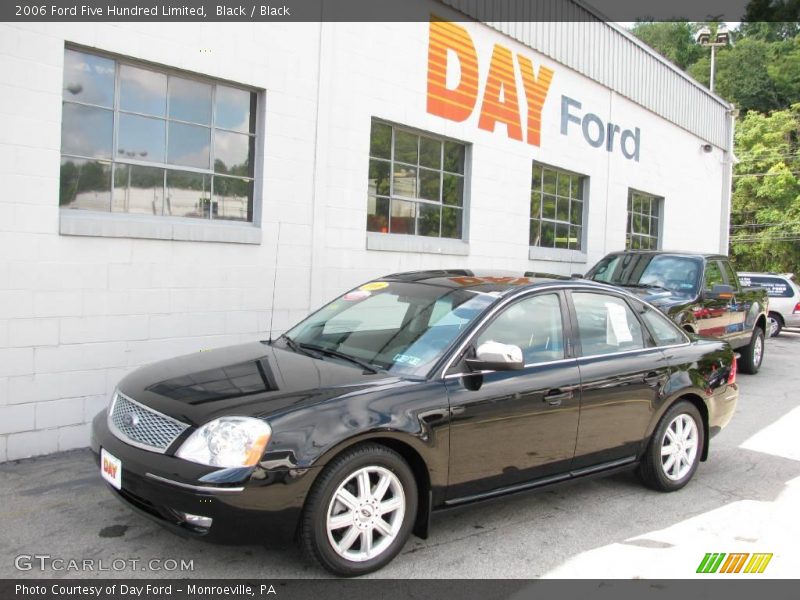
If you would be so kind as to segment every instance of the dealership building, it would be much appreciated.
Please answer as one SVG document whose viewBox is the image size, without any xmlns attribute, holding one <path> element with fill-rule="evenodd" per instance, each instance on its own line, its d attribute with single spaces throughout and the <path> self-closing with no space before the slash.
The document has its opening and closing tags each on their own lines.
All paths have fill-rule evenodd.
<svg viewBox="0 0 800 600">
<path fill-rule="evenodd" d="M 89 424 L 124 374 L 149 361 L 276 335 L 328 300 L 365 281 L 395 272 L 424 269 L 499 269 L 563 274 L 582 273 L 608 252 L 630 247 L 726 252 L 731 183 L 733 108 L 614 24 L 590 18 L 572 22 L 487 22 L 470 18 L 467 1 L 425 2 L 428 18 L 413 22 L 310 23 L 0 23 L 0 398 L 0 462 L 88 445 Z"/>
</svg>

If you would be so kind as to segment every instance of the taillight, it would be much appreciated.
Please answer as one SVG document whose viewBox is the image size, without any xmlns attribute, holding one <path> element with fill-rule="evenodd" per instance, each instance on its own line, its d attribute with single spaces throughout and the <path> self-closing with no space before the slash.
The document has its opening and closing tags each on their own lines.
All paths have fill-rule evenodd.
<svg viewBox="0 0 800 600">
<path fill-rule="evenodd" d="M 800 313 L 800 302 L 798 302 L 795 306 L 793 310 L 793 314 L 795 314 Z"/>
<path fill-rule="evenodd" d="M 727 381 L 728 384 L 732 384 L 736 382 L 737 366 L 737 360 L 734 356 L 731 366 Z"/>
</svg>

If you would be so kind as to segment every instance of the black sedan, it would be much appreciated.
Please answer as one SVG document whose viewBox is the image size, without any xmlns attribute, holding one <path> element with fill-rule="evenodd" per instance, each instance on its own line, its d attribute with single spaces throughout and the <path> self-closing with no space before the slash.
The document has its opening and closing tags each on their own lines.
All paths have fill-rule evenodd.
<svg viewBox="0 0 800 600">
<path fill-rule="evenodd" d="M 350 576 L 371 572 L 389 563 L 412 533 L 425 538 L 433 511 L 596 474 L 635 468 L 645 485 L 665 492 L 684 487 L 709 453 L 709 441 L 733 416 L 738 396 L 734 354 L 726 342 L 688 335 L 655 309 L 627 292 L 598 283 L 495 272 L 429 271 L 393 275 L 363 285 L 329 303 L 279 338 L 184 356 L 143 367 L 121 380 L 108 409 L 94 419 L 92 444 L 104 479 L 123 502 L 180 533 L 226 543 L 270 543 L 296 538 L 308 555 L 336 574 Z"/>
</svg>

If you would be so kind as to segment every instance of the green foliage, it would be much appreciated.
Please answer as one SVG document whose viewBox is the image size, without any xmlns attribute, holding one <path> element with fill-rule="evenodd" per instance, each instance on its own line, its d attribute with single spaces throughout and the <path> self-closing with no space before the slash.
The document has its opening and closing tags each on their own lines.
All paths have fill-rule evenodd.
<svg viewBox="0 0 800 600">
<path fill-rule="evenodd" d="M 738 124 L 735 139 L 736 154 L 740 161 L 734 169 L 734 185 L 732 203 L 732 221 L 731 252 L 740 270 L 800 272 L 800 102 L 785 110 L 775 111 L 770 116 L 751 111 Z"/>
<path fill-rule="evenodd" d="M 678 66 L 683 69 L 696 62 L 704 53 L 702 48 L 694 42 L 694 35 L 697 28 L 685 21 L 665 22 L 649 22 L 637 22 L 631 30 L 633 34 Z"/>
</svg>

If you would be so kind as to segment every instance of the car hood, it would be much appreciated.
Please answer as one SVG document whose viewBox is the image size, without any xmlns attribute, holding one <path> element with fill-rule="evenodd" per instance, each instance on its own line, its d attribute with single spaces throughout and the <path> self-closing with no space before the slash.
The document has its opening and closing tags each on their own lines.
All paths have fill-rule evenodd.
<svg viewBox="0 0 800 600">
<path fill-rule="evenodd" d="M 224 415 L 267 416 L 292 408 L 322 402 L 349 392 L 396 383 L 400 378 L 383 373 L 375 374 L 336 358 L 319 359 L 263 343 L 255 342 L 241 345 L 200 352 L 154 363 L 136 370 L 124 378 L 118 385 L 119 391 L 135 401 L 179 420 L 198 425 Z"/>
</svg>

